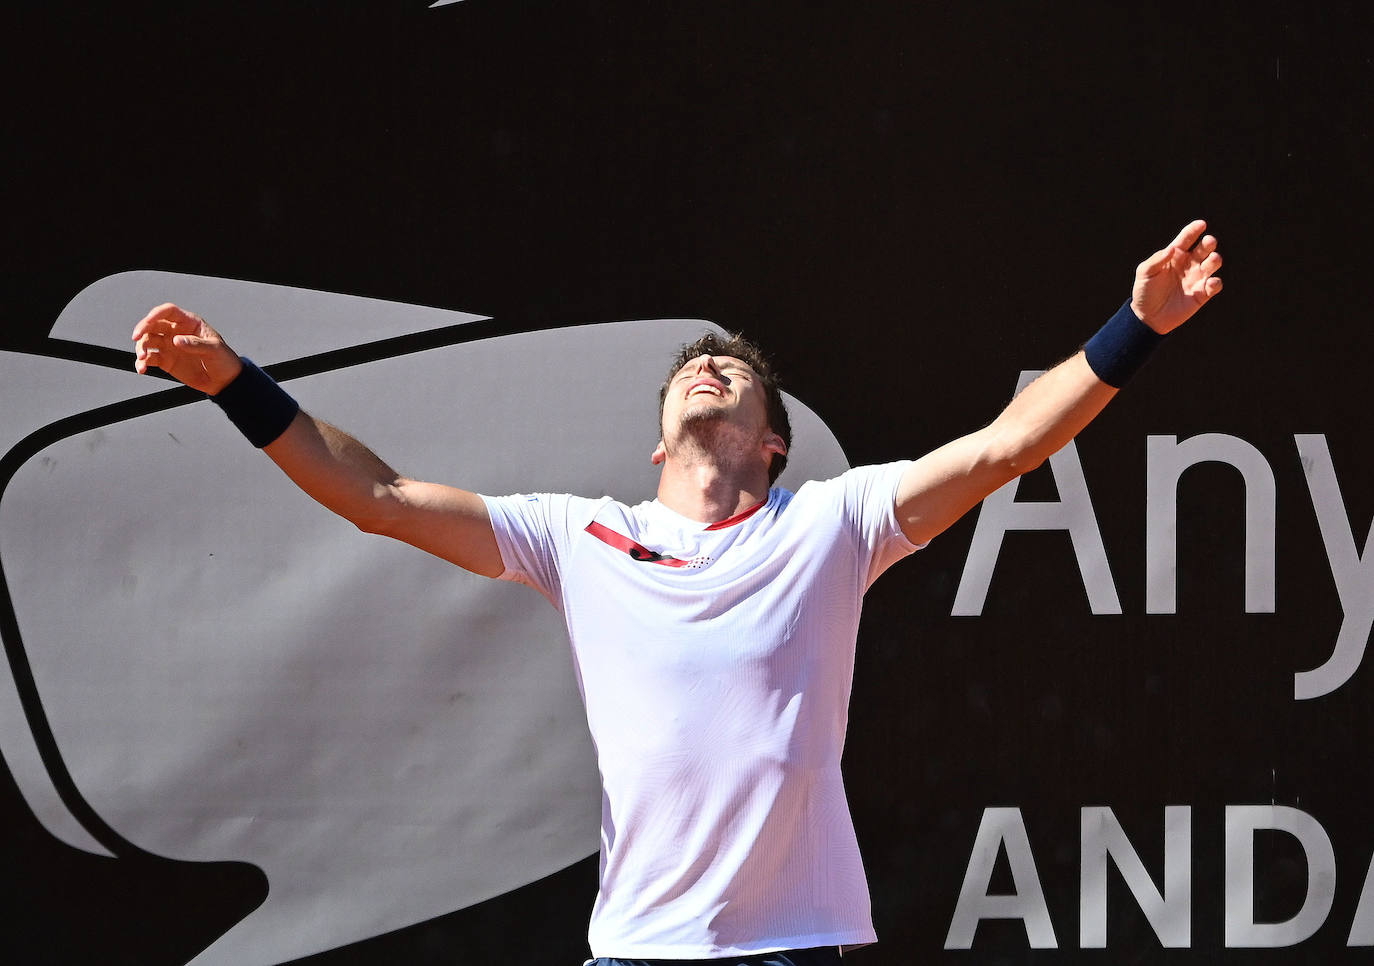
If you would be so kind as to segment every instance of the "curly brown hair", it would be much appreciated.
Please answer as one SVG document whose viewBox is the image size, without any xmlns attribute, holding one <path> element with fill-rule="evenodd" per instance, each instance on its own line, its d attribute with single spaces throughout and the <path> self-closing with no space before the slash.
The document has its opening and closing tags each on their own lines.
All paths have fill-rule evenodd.
<svg viewBox="0 0 1374 966">
<path fill-rule="evenodd" d="M 734 357 L 748 364 L 758 376 L 765 393 L 768 428 L 783 440 L 785 448 L 790 451 L 792 435 L 790 421 L 782 396 L 780 379 L 760 347 L 739 333 L 729 333 L 725 338 L 709 331 L 696 341 L 682 346 L 674 360 L 659 393 L 659 422 L 661 427 L 665 400 L 672 378 L 689 362 L 703 355 Z M 774 453 L 770 462 L 768 478 L 771 487 L 786 467 L 787 455 Z"/>
</svg>

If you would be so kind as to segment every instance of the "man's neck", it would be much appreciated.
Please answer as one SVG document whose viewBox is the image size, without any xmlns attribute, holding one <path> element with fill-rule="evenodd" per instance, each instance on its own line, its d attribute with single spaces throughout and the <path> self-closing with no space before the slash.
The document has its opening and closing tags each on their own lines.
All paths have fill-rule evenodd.
<svg viewBox="0 0 1374 966">
<path fill-rule="evenodd" d="M 731 472 L 724 468 L 708 463 L 685 464 L 670 460 L 663 465 L 657 495 L 658 501 L 675 512 L 692 520 L 707 524 L 725 520 L 766 500 L 769 489 L 766 471 L 761 470 L 747 473 Z"/>
</svg>

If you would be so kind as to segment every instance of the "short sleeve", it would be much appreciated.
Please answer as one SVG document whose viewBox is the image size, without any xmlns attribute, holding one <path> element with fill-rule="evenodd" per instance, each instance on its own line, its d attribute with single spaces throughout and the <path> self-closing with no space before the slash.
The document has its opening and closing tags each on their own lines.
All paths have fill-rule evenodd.
<svg viewBox="0 0 1374 966">
<path fill-rule="evenodd" d="M 482 496 L 488 511 L 504 567 L 500 578 L 527 584 L 540 592 L 561 610 L 562 563 L 566 558 L 572 535 L 584 528 L 602 502 L 561 494 L 519 494 L 499 497 Z"/>
<path fill-rule="evenodd" d="M 891 565 L 924 546 L 913 544 L 900 529 L 895 510 L 896 493 L 903 474 L 913 461 L 905 461 L 859 467 L 849 471 L 838 478 L 842 486 L 843 512 L 868 554 L 865 588 L 869 586 Z"/>
</svg>

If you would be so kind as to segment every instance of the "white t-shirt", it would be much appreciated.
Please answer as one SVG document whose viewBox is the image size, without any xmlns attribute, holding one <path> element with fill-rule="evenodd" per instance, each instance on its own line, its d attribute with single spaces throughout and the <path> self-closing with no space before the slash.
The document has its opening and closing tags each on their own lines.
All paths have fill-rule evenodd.
<svg viewBox="0 0 1374 966">
<path fill-rule="evenodd" d="M 546 494 L 485 498 L 506 569 L 502 577 L 535 586 L 561 611 L 569 629 L 576 671 L 598 757 L 603 789 L 600 890 L 588 933 L 593 956 L 690 959 L 874 941 L 870 900 L 840 773 L 862 596 L 880 572 L 916 548 L 904 537 L 893 514 L 896 487 L 907 462 L 854 469 L 830 481 L 806 483 L 796 494 L 776 487 L 755 511 L 709 526 L 684 518 L 656 501 L 629 507 L 611 500 Z"/>
</svg>

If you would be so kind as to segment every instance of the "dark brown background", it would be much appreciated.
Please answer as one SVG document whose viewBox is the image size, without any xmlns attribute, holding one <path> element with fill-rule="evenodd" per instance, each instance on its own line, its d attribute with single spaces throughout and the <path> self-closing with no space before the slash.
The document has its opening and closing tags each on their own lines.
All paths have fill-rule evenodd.
<svg viewBox="0 0 1374 966">
<path fill-rule="evenodd" d="M 1357 4 L 1125 5 L 701 2 L 470 0 L 433 11 L 418 3 L 183 4 L 159 14 L 120 5 L 55 5 L 5 16 L 5 296 L 0 348 L 34 351 L 67 300 L 96 278 L 137 267 L 242 278 L 479 312 L 529 323 L 700 316 L 750 333 L 772 349 L 792 389 L 822 415 L 856 464 L 918 454 L 994 415 L 1025 369 L 1069 354 L 1126 297 L 1132 266 L 1192 217 L 1207 217 L 1224 244 L 1226 292 L 1155 361 L 1079 446 L 1125 614 L 1093 618 L 1063 534 L 1009 536 L 981 619 L 948 616 L 973 527 L 971 518 L 874 587 L 862 631 L 846 770 L 883 941 L 855 963 L 1216 963 L 1222 957 L 1221 832 L 1225 804 L 1299 804 L 1332 836 L 1340 872 L 1334 909 L 1318 935 L 1291 950 L 1227 951 L 1226 962 L 1355 963 L 1368 953 L 1343 946 L 1374 843 L 1368 763 L 1374 719 L 1371 661 L 1334 695 L 1295 703 L 1291 675 L 1328 657 L 1341 616 L 1292 436 L 1326 434 L 1360 546 L 1374 510 L 1368 370 L 1371 32 Z M 5 850 L 2 950 L 16 962 L 182 963 L 230 923 L 261 883 L 85 856 L 42 832 L 3 771 L 0 804 Z M 1178 615 L 1144 615 L 1145 437 L 1226 432 L 1253 442 L 1273 465 L 1278 489 L 1277 614 L 1243 614 L 1240 487 L 1226 468 L 1197 469 L 1181 494 Z M 310 964 L 581 962 L 596 873 L 592 859 L 533 886 L 412 929 L 306 960 Z M 1110 804 L 1158 878 L 1163 805 L 1193 805 L 1193 948 L 1163 951 L 1119 880 L 1114 879 L 1107 951 L 1077 951 L 1079 807 Z M 941 949 L 983 808 L 1022 807 L 1061 949 L 1030 951 L 1019 923 L 983 923 L 971 953 Z M 1297 911 L 1304 864 L 1276 842 L 1257 908 L 1276 920 Z M 1028 482 L 1026 495 L 1053 493 L 1048 479 Z"/>
</svg>

